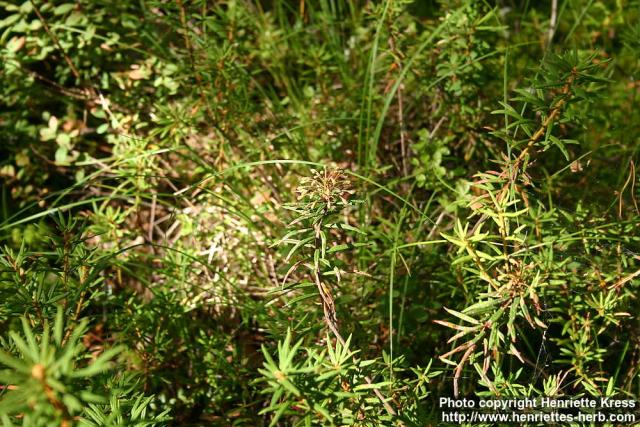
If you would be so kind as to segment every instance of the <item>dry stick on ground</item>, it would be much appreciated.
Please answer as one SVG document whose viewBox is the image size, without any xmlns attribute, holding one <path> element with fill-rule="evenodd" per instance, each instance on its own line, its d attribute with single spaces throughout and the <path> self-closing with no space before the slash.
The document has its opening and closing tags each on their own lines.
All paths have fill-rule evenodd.
<svg viewBox="0 0 640 427">
<path fill-rule="evenodd" d="M 320 274 L 317 267 L 314 267 L 313 276 L 314 281 L 318 289 L 322 302 L 325 322 L 336 338 L 342 346 L 346 346 L 346 341 L 339 332 L 337 325 L 337 318 L 334 301 L 330 291 L 323 283 L 320 278 Z M 378 388 L 373 388 L 373 391 L 376 396 L 381 402 L 390 415 L 397 415 L 396 411 L 391 406 L 387 401 Z M 372 384 L 372 379 L 368 376 L 363 377 L 368 384 Z M 319 244 L 317 241 L 316 245 L 316 249 L 319 249 Z"/>
</svg>

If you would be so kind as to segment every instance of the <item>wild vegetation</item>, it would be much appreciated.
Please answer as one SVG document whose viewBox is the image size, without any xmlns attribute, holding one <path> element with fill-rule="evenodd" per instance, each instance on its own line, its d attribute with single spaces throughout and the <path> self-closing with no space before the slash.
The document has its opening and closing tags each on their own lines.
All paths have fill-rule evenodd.
<svg viewBox="0 0 640 427">
<path fill-rule="evenodd" d="M 640 2 L 627 0 L 474 1 L 470 0 L 294 0 L 142 0 L 137 2 L 100 0 L 0 0 L 0 241 L 0 419 L 5 426 L 324 425 L 436 425 L 439 421 L 438 397 L 638 396 L 640 392 L 639 336 L 640 236 L 636 163 L 640 146 Z"/>
</svg>

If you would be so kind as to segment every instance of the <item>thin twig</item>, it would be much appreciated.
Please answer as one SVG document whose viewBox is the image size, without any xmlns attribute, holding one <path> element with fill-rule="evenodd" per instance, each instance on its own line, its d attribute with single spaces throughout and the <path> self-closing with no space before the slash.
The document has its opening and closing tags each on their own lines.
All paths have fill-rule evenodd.
<svg viewBox="0 0 640 427">
<path fill-rule="evenodd" d="M 69 67 L 71 71 L 77 80 L 82 80 L 79 72 L 62 46 L 59 41 L 57 37 L 50 29 L 45 19 L 39 10 L 37 6 L 33 0 L 29 0 L 36 14 L 43 25 L 43 27 L 56 46 L 63 56 Z"/>
<path fill-rule="evenodd" d="M 408 176 L 408 169 L 407 158 L 408 154 L 406 142 L 406 132 L 404 118 L 403 86 L 401 83 L 397 88 L 398 110 L 398 119 L 400 131 L 401 156 L 402 170 L 404 176 Z M 393 36 L 389 37 L 389 45 L 395 57 L 399 57 Z M 400 60 L 398 60 L 393 63 L 400 73 L 402 73 L 402 64 Z"/>
<path fill-rule="evenodd" d="M 462 370 L 467 361 L 477 346 L 474 344 L 469 346 L 465 353 L 463 354 L 462 358 L 459 363 L 455 370 L 454 379 L 454 396 L 457 398 L 459 394 L 458 382 L 461 376 Z"/>
<path fill-rule="evenodd" d="M 152 202 L 151 207 L 149 224 L 148 231 L 148 238 L 149 242 L 153 242 L 153 234 L 155 223 L 156 206 L 157 200 L 157 195 L 155 192 L 152 197 Z"/>
<path fill-rule="evenodd" d="M 631 181 L 631 198 L 637 213 L 639 213 L 634 191 L 635 185 L 635 166 L 633 160 L 630 160 L 629 174 L 618 195 L 619 200 L 618 205 L 618 215 L 619 219 L 622 219 L 623 201 L 623 197 L 627 186 Z"/>
<path fill-rule="evenodd" d="M 346 346 L 346 342 L 340 333 L 337 324 L 337 317 L 334 302 L 329 290 L 325 287 L 320 278 L 319 272 L 315 268 L 314 273 L 314 281 L 317 287 L 321 297 L 324 313 L 324 318 L 325 322 L 336 338 L 342 346 Z M 389 414 L 394 416 L 397 415 L 396 411 L 390 405 L 377 387 L 373 387 L 373 392 L 383 405 Z M 368 385 L 373 383 L 369 376 L 365 376 L 364 378 Z"/>
<path fill-rule="evenodd" d="M 616 282 L 616 283 L 609 286 L 609 289 L 619 289 L 625 284 L 632 280 L 640 275 L 640 270 L 638 270 L 633 273 L 630 274 Z M 640 257 L 635 257 L 636 259 L 640 259 Z"/>
<path fill-rule="evenodd" d="M 551 7 L 551 14 L 548 35 L 548 45 L 550 45 L 554 36 L 556 28 L 557 22 L 557 15 L 558 1 L 556 0 L 552 0 Z"/>
</svg>

